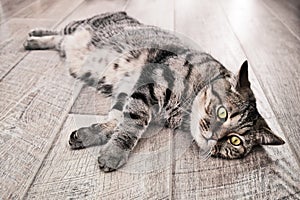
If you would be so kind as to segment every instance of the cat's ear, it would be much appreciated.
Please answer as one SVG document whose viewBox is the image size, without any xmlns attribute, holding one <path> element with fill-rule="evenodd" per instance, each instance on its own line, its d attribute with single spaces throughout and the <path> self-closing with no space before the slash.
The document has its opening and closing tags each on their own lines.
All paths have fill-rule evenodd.
<svg viewBox="0 0 300 200">
<path fill-rule="evenodd" d="M 256 139 L 257 143 L 261 145 L 282 145 L 286 142 L 283 139 L 273 133 L 273 132 L 269 127 L 264 119 L 260 116 L 256 123 L 257 128 Z"/>
<path fill-rule="evenodd" d="M 250 88 L 250 83 L 248 77 L 248 62 L 246 59 L 242 65 L 238 74 L 237 78 L 236 89 L 239 90 L 247 88 Z"/>
</svg>

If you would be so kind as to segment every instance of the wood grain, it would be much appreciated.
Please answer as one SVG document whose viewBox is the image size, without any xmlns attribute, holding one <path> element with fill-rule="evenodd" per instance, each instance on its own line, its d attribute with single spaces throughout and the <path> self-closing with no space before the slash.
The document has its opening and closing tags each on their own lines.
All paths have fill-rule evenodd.
<svg viewBox="0 0 300 200">
<path fill-rule="evenodd" d="M 174 21 L 172 20 L 174 17 L 174 2 L 170 0 L 152 0 L 150 4 L 148 1 L 142 0 L 130 0 L 127 5 L 126 10 L 126 11 L 129 15 L 134 17 L 141 21 L 141 22 L 146 24 L 158 26 L 162 28 L 170 30 L 174 30 Z"/>
<path fill-rule="evenodd" d="M 74 20 L 79 20 L 90 17 L 106 12 L 111 12 L 125 10 L 125 8 L 128 2 L 128 0 L 121 0 L 115 1 L 117 0 L 110 1 L 112 0 L 100 0 L 102 1 L 94 0 L 91 0 L 87 1 L 83 1 L 83 3 L 76 9 L 65 19 L 63 23 L 61 23 L 59 27 L 61 27 L 61 28 L 68 23 Z"/>
<path fill-rule="evenodd" d="M 0 24 L 1 24 L 7 21 L 16 14 L 24 9 L 31 4 L 35 2 L 31 0 L 16 0 L 12 1 L 10 0 L 2 0 L 0 3 Z"/>
<path fill-rule="evenodd" d="M 0 117 L 0 129 L 1 136 L 0 155 L 0 184 L 1 182 L 0 193 L 2 199 L 20 199 L 26 192 L 40 165 L 51 146 L 52 142 L 73 102 L 73 100 L 78 94 L 77 86 L 72 78 L 68 76 L 67 69 L 59 62 L 59 58 L 55 52 L 32 52 L 23 60 L 18 65 L 18 67 L 11 71 L 0 83 Z"/>
<path fill-rule="evenodd" d="M 36 18 L 36 17 L 44 19 L 52 19 L 57 21 L 55 22 L 60 22 L 72 12 L 81 4 L 85 1 L 83 0 L 77 0 L 73 1 L 63 0 L 44 0 L 42 1 L 37 1 L 31 4 L 25 9 L 21 10 L 21 11 L 14 15 L 14 17 L 21 18 Z"/>
<path fill-rule="evenodd" d="M 51 145 L 55 135 L 59 129 L 65 117 L 78 93 L 81 84 L 77 85 L 60 62 L 58 55 L 54 52 L 38 52 L 28 53 L 23 50 L 22 44 L 26 37 L 29 30 L 36 27 L 50 27 L 56 24 L 59 20 L 59 18 L 63 18 L 74 9 L 74 4 L 79 1 L 73 1 L 65 12 L 56 12 L 55 6 L 60 6 L 61 4 L 48 5 L 48 9 L 56 16 L 55 20 L 49 19 L 29 19 L 13 18 L 0 25 L 1 39 L 0 37 L 1 53 L 0 78 L 1 76 L 0 88 L 1 144 L 0 154 L 2 155 L 0 164 L 1 182 L 0 193 L 2 199 L 19 199 L 24 196 Z M 30 5 L 22 9 L 20 13 L 24 12 L 31 13 L 31 17 L 40 18 L 39 13 L 34 11 Z M 49 1 L 38 2 L 42 4 Z"/>
<path fill-rule="evenodd" d="M 98 92 L 95 88 L 86 86 L 87 87 L 83 87 L 78 98 L 76 100 L 70 112 L 71 113 L 76 114 L 89 114 L 100 115 L 104 115 L 108 114 L 109 111 L 111 106 L 112 100 L 112 98 L 106 96 Z"/>
<path fill-rule="evenodd" d="M 296 0 L 287 0 L 283 1 L 277 0 L 266 0 L 262 1 L 264 2 L 266 6 L 274 16 L 276 16 L 286 27 L 299 41 L 300 39 L 300 20 L 299 16 L 300 10 L 300 1 Z"/>
<path fill-rule="evenodd" d="M 169 140 L 168 140 L 170 132 L 164 131 L 165 134 L 157 134 L 160 129 L 153 127 L 147 132 L 147 141 L 139 143 L 137 147 L 132 154 L 126 166 L 115 172 L 109 173 L 101 172 L 97 164 L 97 159 L 99 147 L 95 147 L 79 150 L 70 150 L 67 144 L 70 132 L 77 128 L 101 121 L 104 117 L 92 115 L 88 116 L 84 115 L 70 115 L 65 124 L 44 163 L 28 193 L 25 199 L 70 199 L 72 198 L 81 199 L 167 199 L 169 192 L 169 173 L 166 173 L 171 166 L 168 166 L 170 157 Z"/>
<path fill-rule="evenodd" d="M 184 134 L 179 134 L 174 143 L 174 156 L 179 158 L 175 163 L 173 181 L 173 199 L 239 199 L 243 198 L 250 199 L 265 199 L 292 198 L 297 197 L 297 192 L 299 192 L 299 178 L 295 175 L 299 168 L 292 151 L 288 145 L 277 147 L 269 147 L 259 148 L 244 159 L 231 161 L 211 158 L 207 160 L 200 160 L 197 145 L 190 146 L 180 157 L 176 156 L 182 152 L 181 148 L 177 150 L 178 146 L 182 143 Z M 175 19 L 175 30 L 193 38 L 203 49 L 208 51 L 219 60 L 228 68 L 236 72 L 239 65 L 246 57 L 233 30 L 227 20 L 222 8 L 217 1 L 181 1 L 177 0 L 175 8 L 176 12 Z M 282 131 L 268 103 L 252 70 L 250 70 L 252 87 L 258 99 L 259 109 L 267 119 L 273 130 L 283 136 Z M 247 56 L 253 70 L 251 58 Z M 190 13 L 188 17 L 183 17 L 186 12 Z M 193 26 L 186 26 L 187 23 L 192 24 L 198 24 Z"/>
</svg>

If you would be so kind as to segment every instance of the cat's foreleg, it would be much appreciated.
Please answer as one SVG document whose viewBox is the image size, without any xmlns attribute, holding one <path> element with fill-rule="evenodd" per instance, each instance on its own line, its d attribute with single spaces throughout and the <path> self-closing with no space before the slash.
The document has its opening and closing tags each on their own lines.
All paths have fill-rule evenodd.
<svg viewBox="0 0 300 200">
<path fill-rule="evenodd" d="M 123 114 L 123 119 L 116 127 L 113 134 L 107 144 L 104 145 L 100 151 L 100 154 L 98 158 L 99 167 L 106 172 L 112 171 L 119 168 L 124 165 L 127 161 L 130 153 L 136 145 L 141 136 L 148 126 L 153 112 L 154 103 L 157 103 L 157 99 L 153 100 L 149 90 L 149 86 L 143 86 L 136 90 L 129 98 L 127 102 L 124 107 Z"/>
<path fill-rule="evenodd" d="M 122 112 L 127 96 L 128 95 L 124 93 L 120 93 L 115 100 L 111 109 L 108 115 L 108 117 L 105 123 L 102 123 L 94 124 L 89 127 L 83 127 L 77 130 L 72 132 L 69 139 L 69 144 L 72 150 L 73 149 L 79 149 L 91 146 L 103 145 L 103 144 L 107 143 L 113 133 L 116 126 L 122 119 L 123 117 Z"/>
</svg>

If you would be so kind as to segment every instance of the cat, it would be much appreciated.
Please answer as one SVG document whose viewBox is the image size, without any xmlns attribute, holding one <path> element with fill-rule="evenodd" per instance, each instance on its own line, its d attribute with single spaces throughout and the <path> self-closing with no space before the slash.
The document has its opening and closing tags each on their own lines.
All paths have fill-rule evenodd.
<svg viewBox="0 0 300 200">
<path fill-rule="evenodd" d="M 241 158 L 246 156 L 255 145 L 281 145 L 286 143 L 272 132 L 264 119 L 257 110 L 255 97 L 251 89 L 248 77 L 248 61 L 243 63 L 237 75 L 233 74 L 209 54 L 199 50 L 174 33 L 153 26 L 145 25 L 123 12 L 114 12 L 101 14 L 87 19 L 72 22 L 60 31 L 41 29 L 32 30 L 24 44 L 26 50 L 57 49 L 61 56 L 65 57 L 71 75 L 76 78 L 97 89 L 104 94 L 111 96 L 114 100 L 106 121 L 78 129 L 70 134 L 69 143 L 71 149 L 78 149 L 96 145 L 103 145 L 99 153 L 98 162 L 100 167 L 103 171 L 108 172 L 118 169 L 126 163 L 131 152 L 151 121 L 162 115 L 166 127 L 190 132 L 202 155 L 209 155 L 229 159 Z"/>
</svg>

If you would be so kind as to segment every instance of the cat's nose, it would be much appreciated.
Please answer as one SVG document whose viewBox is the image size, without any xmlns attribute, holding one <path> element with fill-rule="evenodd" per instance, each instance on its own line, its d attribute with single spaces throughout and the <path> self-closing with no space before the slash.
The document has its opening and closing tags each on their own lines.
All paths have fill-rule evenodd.
<svg viewBox="0 0 300 200">
<path fill-rule="evenodd" d="M 232 133 L 227 131 L 229 130 L 225 129 L 221 129 L 221 130 L 214 134 L 214 138 L 217 140 L 221 139 L 225 137 L 230 133 Z"/>
</svg>

